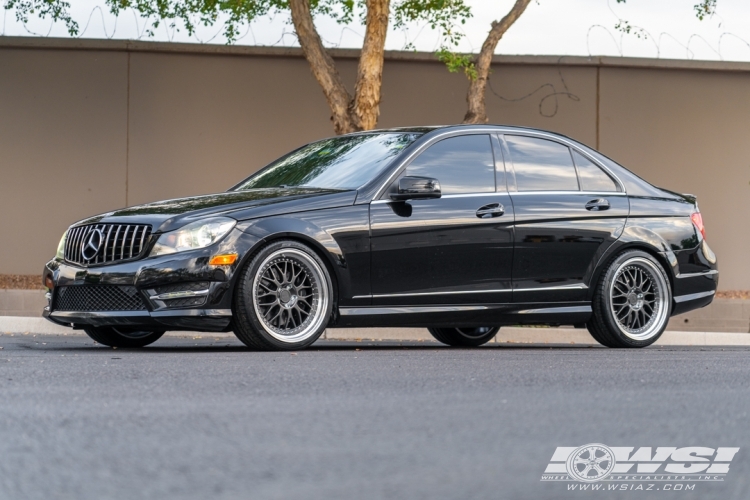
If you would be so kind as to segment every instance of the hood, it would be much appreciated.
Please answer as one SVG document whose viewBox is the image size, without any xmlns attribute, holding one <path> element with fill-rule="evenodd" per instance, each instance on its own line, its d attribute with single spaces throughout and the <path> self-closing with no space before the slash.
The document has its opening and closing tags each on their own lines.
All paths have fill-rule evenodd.
<svg viewBox="0 0 750 500">
<path fill-rule="evenodd" d="M 74 225 L 97 223 L 112 223 L 151 224 L 153 232 L 164 232 L 179 228 L 186 224 L 203 218 L 215 216 L 224 216 L 242 220 L 266 216 L 352 205 L 356 197 L 356 191 L 348 191 L 313 188 L 265 188 L 197 196 L 161 201 L 122 209 L 102 214 L 79 221 Z"/>
</svg>

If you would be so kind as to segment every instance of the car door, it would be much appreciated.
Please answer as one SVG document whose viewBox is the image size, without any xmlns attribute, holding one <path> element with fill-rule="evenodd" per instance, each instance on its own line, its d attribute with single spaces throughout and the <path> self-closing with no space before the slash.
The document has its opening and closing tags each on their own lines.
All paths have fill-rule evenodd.
<svg viewBox="0 0 750 500">
<path fill-rule="evenodd" d="M 509 160 L 509 181 L 515 213 L 515 244 L 513 270 L 513 301 L 520 302 L 575 301 L 584 300 L 593 270 L 600 257 L 617 238 L 623 229 L 629 212 L 629 202 L 618 182 L 587 157 L 563 143 L 546 138 L 520 135 L 504 135 L 500 139 Z"/>
<path fill-rule="evenodd" d="M 371 232 L 371 280 L 374 305 L 460 304 L 510 302 L 513 241 L 513 207 L 507 191 L 502 156 L 495 158 L 493 140 L 500 155 L 499 141 L 496 136 L 487 134 L 472 134 L 445 138 L 433 144 L 411 161 L 380 199 L 372 202 L 370 210 Z M 388 193 L 397 189 L 398 179 L 403 175 L 436 178 L 441 186 L 442 198 L 392 202 Z"/>
</svg>

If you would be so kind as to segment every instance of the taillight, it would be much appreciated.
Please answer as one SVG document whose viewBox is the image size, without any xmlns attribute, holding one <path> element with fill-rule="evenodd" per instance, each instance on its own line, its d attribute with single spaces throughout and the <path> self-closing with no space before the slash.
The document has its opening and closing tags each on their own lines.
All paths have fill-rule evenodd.
<svg viewBox="0 0 750 500">
<path fill-rule="evenodd" d="M 699 231 L 705 240 L 705 228 L 702 220 L 702 216 L 700 212 L 696 212 L 691 215 L 691 219 L 693 223 Z"/>
</svg>

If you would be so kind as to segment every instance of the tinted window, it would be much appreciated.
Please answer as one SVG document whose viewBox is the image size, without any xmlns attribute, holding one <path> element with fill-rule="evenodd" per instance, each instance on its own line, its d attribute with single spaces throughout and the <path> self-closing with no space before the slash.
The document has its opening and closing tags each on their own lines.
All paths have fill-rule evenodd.
<svg viewBox="0 0 750 500">
<path fill-rule="evenodd" d="M 578 181 L 569 148 L 559 143 L 543 139 L 527 137 L 505 135 L 515 172 L 516 182 L 518 191 L 556 190 L 579 190 Z"/>
<path fill-rule="evenodd" d="M 495 192 L 494 159 L 489 135 L 469 135 L 445 139 L 431 146 L 423 152 L 407 167 L 405 175 L 436 178 L 439 182 L 443 194 L 453 194 L 483 192 Z"/>
<path fill-rule="evenodd" d="M 342 189 L 357 189 L 380 173 L 402 150 L 422 134 L 411 133 L 387 133 L 385 134 L 367 134 L 332 138 L 309 144 L 281 158 L 240 184 L 235 190 L 289 186 L 297 186 Z"/>
<path fill-rule="evenodd" d="M 579 180 L 581 185 L 581 189 L 585 191 L 617 191 L 617 187 L 613 179 L 596 165 L 576 151 L 573 151 L 574 161 L 578 170 Z"/>
</svg>

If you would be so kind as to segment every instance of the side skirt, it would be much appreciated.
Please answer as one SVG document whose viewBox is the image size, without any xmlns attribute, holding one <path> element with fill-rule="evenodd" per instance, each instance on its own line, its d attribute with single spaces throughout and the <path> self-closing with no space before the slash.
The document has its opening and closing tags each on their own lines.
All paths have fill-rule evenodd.
<svg viewBox="0 0 750 500">
<path fill-rule="evenodd" d="M 539 324 L 544 325 L 573 325 L 587 322 L 592 313 L 591 304 L 587 302 L 565 302 L 561 303 L 524 303 L 468 305 L 400 306 L 340 307 L 338 321 L 329 327 L 389 327 L 394 326 L 427 327 L 433 326 L 454 327 Z"/>
</svg>

